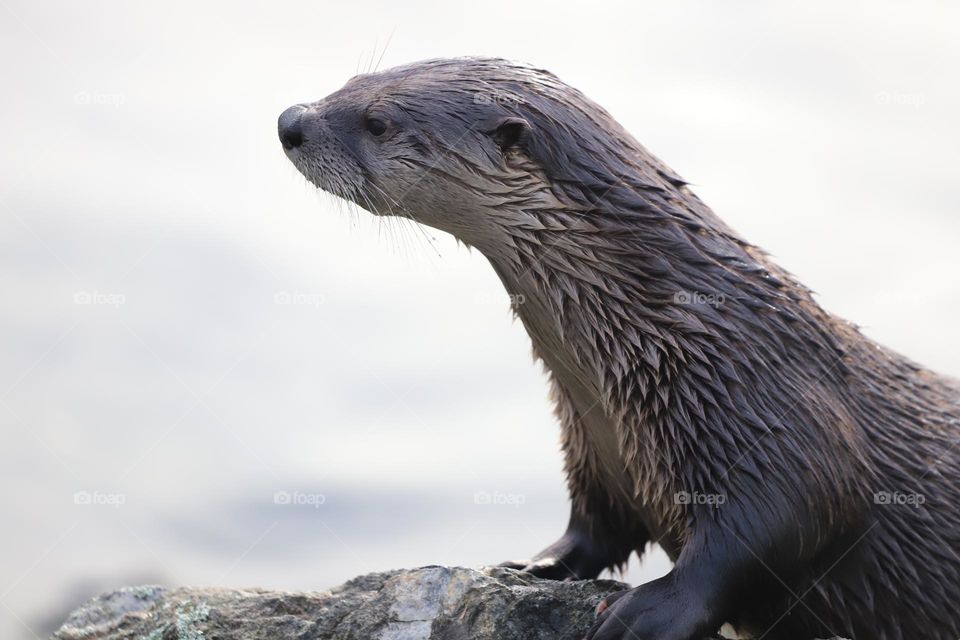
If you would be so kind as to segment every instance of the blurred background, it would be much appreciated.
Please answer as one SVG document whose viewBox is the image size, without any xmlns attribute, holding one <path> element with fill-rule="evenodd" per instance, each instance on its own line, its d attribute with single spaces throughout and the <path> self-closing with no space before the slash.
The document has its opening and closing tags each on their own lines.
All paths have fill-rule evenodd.
<svg viewBox="0 0 960 640">
<path fill-rule="evenodd" d="M 825 307 L 861 324 L 868 335 L 944 373 L 960 374 L 958 251 L 960 236 L 960 40 L 960 4 L 943 2 L 531 3 L 366 2 L 206 3 L 45 2 L 0 0 L 0 138 L 0 341 L 0 505 L 5 523 L 0 553 L 0 637 L 43 638 L 81 599 L 133 582 L 323 589 L 365 572 L 435 563 L 473 566 L 531 555 L 562 533 L 568 512 L 557 435 L 542 373 L 531 361 L 528 341 L 487 261 L 438 232 L 369 216 L 314 192 L 286 159 L 276 138 L 276 117 L 287 105 L 324 97 L 360 70 L 443 56 L 495 55 L 543 65 L 596 100 L 672 167 L 729 223 L 816 290 Z M 639 582 L 669 570 L 663 554 L 655 550 L 626 577 Z"/>
</svg>

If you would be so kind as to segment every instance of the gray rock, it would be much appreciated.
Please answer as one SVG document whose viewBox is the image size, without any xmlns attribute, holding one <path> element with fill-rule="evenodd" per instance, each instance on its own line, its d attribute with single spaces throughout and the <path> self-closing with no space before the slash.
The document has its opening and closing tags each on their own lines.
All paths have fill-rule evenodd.
<svg viewBox="0 0 960 640">
<path fill-rule="evenodd" d="M 608 580 L 561 582 L 542 580 L 514 570 L 500 568 L 472 569 L 432 566 L 423 568 L 368 574 L 325 592 L 303 592 L 200 588 L 167 589 L 159 586 L 130 587 L 96 597 L 72 612 L 52 640 L 580 640 L 593 621 L 596 605 L 607 595 L 629 587 L 625 584 Z"/>
<path fill-rule="evenodd" d="M 361 576 L 327 592 L 299 593 L 278 591 L 192 588 L 167 589 L 155 586 L 128 588 L 96 597 L 72 613 L 52 638 L 59 640 L 483 640 L 575 640 L 581 638 L 594 619 L 594 608 L 604 596 L 627 587 L 615 581 L 556 582 L 540 580 L 510 569 L 490 568 L 478 571 L 464 568 L 426 567 Z"/>
</svg>

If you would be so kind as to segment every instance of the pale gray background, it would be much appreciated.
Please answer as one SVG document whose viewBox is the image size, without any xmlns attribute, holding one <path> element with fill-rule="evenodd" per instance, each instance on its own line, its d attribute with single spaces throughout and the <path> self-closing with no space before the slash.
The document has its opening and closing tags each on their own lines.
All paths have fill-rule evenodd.
<svg viewBox="0 0 960 640">
<path fill-rule="evenodd" d="M 275 118 L 287 105 L 324 96 L 382 53 L 384 67 L 428 57 L 479 54 L 516 58 L 547 67 L 600 102 L 686 179 L 719 214 L 818 291 L 825 306 L 863 325 L 868 334 L 939 370 L 960 374 L 958 257 L 960 9 L 956 3 L 809 2 L 533 3 L 364 2 L 238 3 L 15 2 L 0 0 L 0 138 L 0 293 L 3 544 L 0 548 L 0 637 L 42 637 L 67 607 L 99 590 L 144 581 L 305 589 L 327 587 L 365 571 L 431 563 L 477 565 L 531 553 L 560 534 L 567 514 L 555 423 L 523 329 L 512 321 L 498 283 L 482 256 L 459 249 L 442 233 L 372 219 L 314 194 L 285 158 L 275 137 Z M 324 494 L 320 508 L 275 505 L 272 495 L 282 490 Z M 77 491 L 122 495 L 122 507 L 74 504 Z M 475 505 L 476 491 L 510 493 L 522 506 Z M 662 553 L 628 577 L 640 581 L 667 569 Z M 74 303 L 78 291 L 92 294 L 123 305 Z M 277 292 L 293 292 L 312 304 L 275 304 Z"/>
</svg>

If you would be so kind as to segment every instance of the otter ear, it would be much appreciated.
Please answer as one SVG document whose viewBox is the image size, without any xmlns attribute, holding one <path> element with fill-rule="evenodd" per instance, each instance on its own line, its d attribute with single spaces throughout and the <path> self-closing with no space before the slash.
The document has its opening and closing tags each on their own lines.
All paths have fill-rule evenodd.
<svg viewBox="0 0 960 640">
<path fill-rule="evenodd" d="M 528 122 L 524 119 L 520 117 L 504 117 L 497 122 L 488 132 L 493 138 L 502 151 L 506 151 L 513 148 L 518 148 L 524 145 L 530 134 L 531 128 Z"/>
</svg>

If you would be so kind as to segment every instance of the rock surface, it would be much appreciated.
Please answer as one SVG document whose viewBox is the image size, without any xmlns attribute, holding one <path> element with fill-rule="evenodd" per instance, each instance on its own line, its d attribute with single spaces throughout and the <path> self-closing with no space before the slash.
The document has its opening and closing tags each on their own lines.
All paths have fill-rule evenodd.
<svg viewBox="0 0 960 640">
<path fill-rule="evenodd" d="M 94 598 L 73 612 L 53 637 L 57 640 L 542 640 L 578 640 L 594 620 L 594 608 L 604 596 L 627 587 L 615 581 L 556 582 L 540 580 L 510 569 L 490 568 L 481 571 L 443 566 L 363 575 L 327 592 L 300 593 L 279 591 L 196 588 L 167 589 L 157 586 L 126 588 Z"/>
<path fill-rule="evenodd" d="M 451 567 L 432 566 L 360 576 L 332 590 L 320 592 L 294 592 L 253 589 L 130 587 L 96 597 L 72 612 L 52 640 L 580 640 L 593 622 L 596 605 L 608 594 L 627 588 L 625 584 L 609 580 L 562 582 L 543 580 L 509 569 L 492 567 L 481 570 Z"/>
</svg>

